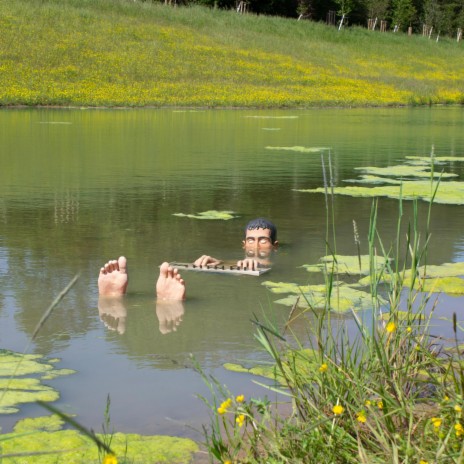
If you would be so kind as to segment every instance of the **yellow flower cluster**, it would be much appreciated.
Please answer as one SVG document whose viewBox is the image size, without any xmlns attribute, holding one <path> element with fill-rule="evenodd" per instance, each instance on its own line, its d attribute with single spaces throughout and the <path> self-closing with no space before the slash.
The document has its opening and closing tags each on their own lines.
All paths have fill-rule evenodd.
<svg viewBox="0 0 464 464">
<path fill-rule="evenodd" d="M 220 407 L 217 408 L 217 412 L 222 415 L 228 412 L 228 410 L 232 404 L 232 400 L 229 398 L 227 399 L 221 403 Z"/>
</svg>

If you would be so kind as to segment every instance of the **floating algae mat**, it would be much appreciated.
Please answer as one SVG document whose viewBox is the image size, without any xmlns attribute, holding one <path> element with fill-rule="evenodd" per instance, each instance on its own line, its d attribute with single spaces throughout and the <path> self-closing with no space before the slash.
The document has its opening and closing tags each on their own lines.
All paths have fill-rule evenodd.
<svg viewBox="0 0 464 464">
<path fill-rule="evenodd" d="M 297 371 L 300 375 L 310 377 L 319 367 L 321 362 L 317 352 L 311 349 L 288 351 L 281 359 L 284 370 L 289 370 L 289 364 L 291 365 L 293 371 Z M 283 379 L 282 374 L 277 369 L 275 364 L 261 365 L 255 366 L 248 368 L 240 364 L 232 363 L 225 363 L 222 367 L 230 371 L 242 373 L 246 373 L 271 379 L 283 384 Z"/>
<path fill-rule="evenodd" d="M 414 288 L 429 293 L 446 293 L 452 295 L 464 295 L 464 279 L 461 277 L 464 276 L 464 262 L 456 263 L 445 263 L 441 265 L 432 265 L 422 266 L 418 268 L 417 273 L 418 277 L 415 279 Z M 403 278 L 403 286 L 409 287 L 412 277 L 412 270 L 405 270 Z M 362 278 L 359 282 L 360 285 L 366 286 L 370 284 L 370 276 Z M 387 274 L 382 274 L 382 282 L 391 282 L 391 276 Z"/>
<path fill-rule="evenodd" d="M 44 360 L 41 355 L 21 354 L 5 350 L 0 350 L 0 414 L 10 414 L 18 412 L 20 404 L 29 403 L 33 403 L 39 400 L 48 402 L 55 401 L 59 398 L 59 393 L 51 387 L 41 383 L 42 380 L 49 380 L 59 376 L 73 374 L 75 371 L 67 369 L 55 369 L 52 363 L 59 360 Z"/>
<path fill-rule="evenodd" d="M 299 152 L 306 153 L 319 153 L 322 151 L 328 150 L 331 148 L 327 147 L 305 147 L 301 146 L 283 147 L 266 146 L 265 148 L 270 150 L 289 151 Z"/>
<path fill-rule="evenodd" d="M 211 210 L 194 214 L 174 213 L 174 216 L 191 218 L 195 219 L 206 220 L 229 220 L 238 217 L 233 211 L 221 211 Z"/>
<path fill-rule="evenodd" d="M 351 275 L 368 275 L 370 272 L 370 268 L 371 264 L 369 255 L 354 256 L 340 255 L 328 255 L 321 258 L 319 264 L 309 265 L 306 264 L 301 267 L 306 269 L 308 272 L 339 273 Z M 384 257 L 376 256 L 372 263 L 377 271 L 380 271 L 385 268 L 386 260 Z"/>
<path fill-rule="evenodd" d="M 63 422 L 55 416 L 46 416 L 33 419 L 25 419 L 18 422 L 12 433 L 1 435 L 1 454 L 30 453 L 32 456 L 17 458 L 3 458 L 2 463 L 32 462 L 36 464 L 96 464 L 101 462 L 95 443 L 75 430 L 62 430 Z M 193 453 L 198 452 L 198 445 L 193 441 L 189 439 L 165 436 L 146 436 L 131 434 L 113 433 L 111 439 L 111 448 L 122 461 L 134 464 L 156 463 L 177 464 L 191 462 Z M 105 441 L 104 435 L 96 434 L 101 440 Z M 52 454 L 31 454 L 45 452 Z"/>
<path fill-rule="evenodd" d="M 276 303 L 291 307 L 297 304 L 297 307 L 302 308 L 324 309 L 327 305 L 327 293 L 325 284 L 301 286 L 295 283 L 290 283 L 265 281 L 261 284 L 265 286 L 273 293 L 290 293 L 291 295 L 274 302 Z M 358 284 L 353 285 L 349 285 L 342 282 L 334 282 L 330 302 L 330 308 L 336 312 L 346 312 L 352 309 L 357 310 L 369 309 L 373 307 L 372 298 L 370 293 L 354 288 Z"/>
<path fill-rule="evenodd" d="M 428 166 L 424 164 L 418 165 L 400 165 L 385 167 L 358 167 L 354 169 L 371 175 L 378 176 L 399 178 L 399 179 L 407 177 L 424 178 L 430 179 L 432 175 L 430 168 L 430 162 Z M 449 173 L 441 173 L 436 171 L 432 174 L 435 179 L 440 177 L 445 178 L 457 177 L 457 174 Z"/>
<path fill-rule="evenodd" d="M 464 182 L 446 179 L 457 177 L 457 174 L 434 171 L 432 175 L 430 169 L 431 163 L 464 162 L 464 157 L 408 157 L 404 165 L 400 165 L 385 167 L 359 167 L 354 169 L 364 172 L 359 179 L 348 179 L 344 182 L 374 185 L 372 187 L 356 186 L 336 187 L 327 190 L 322 187 L 311 189 L 296 189 L 294 191 L 312 193 L 331 193 L 355 197 L 385 197 L 397 199 L 419 199 L 430 202 L 437 183 L 431 184 L 431 175 L 436 180 L 441 179 L 434 199 L 434 203 L 464 205 Z M 376 184 L 385 184 L 380 186 Z"/>
</svg>

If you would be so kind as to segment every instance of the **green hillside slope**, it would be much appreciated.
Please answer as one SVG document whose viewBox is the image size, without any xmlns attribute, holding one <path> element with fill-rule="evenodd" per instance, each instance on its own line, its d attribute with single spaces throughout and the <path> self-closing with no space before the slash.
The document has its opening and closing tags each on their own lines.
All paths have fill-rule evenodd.
<svg viewBox="0 0 464 464">
<path fill-rule="evenodd" d="M 419 36 L 374 32 L 359 28 L 343 30 L 308 21 L 239 14 L 235 12 L 194 7 L 172 7 L 157 3 L 116 0 L 16 0 L 12 2 L 0 2 L 0 105 L 150 106 L 281 107 L 464 103 L 464 43 L 441 38 L 439 42 Z"/>
</svg>

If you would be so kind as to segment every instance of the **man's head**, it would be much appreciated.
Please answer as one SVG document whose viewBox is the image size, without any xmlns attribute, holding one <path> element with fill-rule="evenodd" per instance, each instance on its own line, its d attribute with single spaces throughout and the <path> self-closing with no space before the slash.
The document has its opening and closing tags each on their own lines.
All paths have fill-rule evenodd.
<svg viewBox="0 0 464 464">
<path fill-rule="evenodd" d="M 247 252 L 269 252 L 278 246 L 277 237 L 277 230 L 275 225 L 271 222 L 263 218 L 257 218 L 248 223 L 245 228 L 245 238 L 243 242 L 244 247 Z"/>
</svg>

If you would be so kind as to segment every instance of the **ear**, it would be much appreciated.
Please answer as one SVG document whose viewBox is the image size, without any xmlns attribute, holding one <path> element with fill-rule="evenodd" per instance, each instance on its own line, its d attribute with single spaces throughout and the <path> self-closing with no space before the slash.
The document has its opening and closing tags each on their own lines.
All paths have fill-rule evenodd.
<svg viewBox="0 0 464 464">
<path fill-rule="evenodd" d="M 244 240 L 242 240 L 242 248 L 245 248 L 246 244 L 246 241 Z"/>
<path fill-rule="evenodd" d="M 273 244 L 273 248 L 276 249 L 278 248 L 279 244 L 280 243 L 276 240 Z"/>
</svg>

